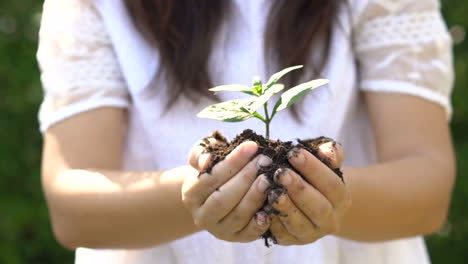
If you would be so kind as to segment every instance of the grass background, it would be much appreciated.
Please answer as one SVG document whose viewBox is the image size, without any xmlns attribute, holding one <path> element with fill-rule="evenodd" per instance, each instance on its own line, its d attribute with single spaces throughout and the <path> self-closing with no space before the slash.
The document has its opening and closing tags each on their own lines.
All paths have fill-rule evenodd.
<svg viewBox="0 0 468 264">
<path fill-rule="evenodd" d="M 49 224 L 47 211 L 40 187 L 40 177 L 41 137 L 38 131 L 36 115 L 42 96 L 38 69 L 35 57 L 37 46 L 37 35 L 42 5 L 42 1 L 24 0 L 7 1 L 0 0 L 0 136 L 1 140 L 0 145 L 0 263 L 10 264 L 37 263 L 73 263 L 73 253 L 60 247 L 53 238 Z M 468 52 L 468 41 L 464 40 L 464 31 L 468 26 L 468 1 L 455 1 L 443 0 L 443 13 L 457 43 L 454 48 L 457 78 L 453 96 L 454 114 L 451 126 L 457 154 L 458 172 L 449 218 L 446 226 L 437 234 L 426 238 L 433 263 L 466 263 L 468 256 L 468 223 L 468 141 L 468 85 L 467 74 Z"/>
</svg>

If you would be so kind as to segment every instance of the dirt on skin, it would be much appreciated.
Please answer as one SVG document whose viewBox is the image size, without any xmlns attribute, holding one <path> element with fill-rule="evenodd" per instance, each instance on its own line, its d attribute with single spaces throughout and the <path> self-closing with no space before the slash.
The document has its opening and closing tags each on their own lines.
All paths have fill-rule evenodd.
<svg viewBox="0 0 468 264">
<path fill-rule="evenodd" d="M 262 135 L 258 135 L 250 129 L 246 129 L 242 133 L 238 135 L 230 142 L 217 131 L 213 132 L 211 138 L 215 138 L 219 143 L 214 146 L 210 145 L 208 138 L 205 138 L 201 144 L 205 149 L 206 152 L 212 154 L 212 162 L 211 166 L 201 173 L 210 173 L 212 168 L 219 162 L 223 160 L 228 154 L 243 142 L 248 141 L 253 141 L 257 143 L 259 148 L 256 155 L 263 154 L 272 159 L 272 164 L 267 167 L 263 167 L 258 170 L 257 175 L 265 174 L 270 184 L 269 190 L 267 190 L 268 196 L 261 210 L 269 214 L 280 214 L 272 206 L 282 194 L 286 193 L 286 189 L 282 186 L 274 181 L 274 177 L 280 177 L 286 168 L 296 171 L 288 162 L 290 156 L 287 155 L 293 155 L 298 152 L 300 148 L 306 149 L 330 168 L 343 180 L 342 173 L 339 168 L 333 169 L 330 165 L 330 160 L 318 156 L 319 146 L 330 141 L 336 144 L 333 139 L 325 137 L 320 137 L 313 139 L 300 140 L 295 144 L 291 141 L 285 142 L 278 140 L 265 139 Z M 270 247 L 270 241 L 275 244 L 277 243 L 276 239 L 268 229 L 261 237 L 264 239 L 266 247 Z"/>
</svg>

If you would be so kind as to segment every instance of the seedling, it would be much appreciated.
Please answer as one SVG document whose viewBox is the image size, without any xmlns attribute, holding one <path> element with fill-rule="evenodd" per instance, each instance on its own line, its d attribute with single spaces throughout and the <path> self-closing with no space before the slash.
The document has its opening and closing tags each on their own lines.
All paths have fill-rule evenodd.
<svg viewBox="0 0 468 264">
<path fill-rule="evenodd" d="M 259 77 L 254 77 L 252 87 L 238 84 L 225 85 L 217 86 L 208 90 L 215 92 L 226 91 L 241 92 L 252 96 L 248 98 L 231 100 L 211 105 L 205 108 L 197 114 L 198 117 L 218 120 L 228 122 L 239 122 L 254 117 L 261 120 L 265 125 L 266 130 L 265 137 L 269 140 L 270 128 L 270 124 L 274 117 L 279 111 L 283 110 L 292 105 L 307 93 L 312 90 L 326 84 L 330 81 L 326 79 L 318 79 L 303 83 L 288 90 L 283 93 L 275 104 L 270 115 L 268 108 L 268 102 L 272 96 L 284 90 L 284 85 L 277 83 L 283 76 L 292 71 L 303 67 L 302 64 L 284 69 L 272 75 L 266 84 L 263 84 Z M 263 105 L 264 115 L 262 116 L 258 111 Z"/>
</svg>

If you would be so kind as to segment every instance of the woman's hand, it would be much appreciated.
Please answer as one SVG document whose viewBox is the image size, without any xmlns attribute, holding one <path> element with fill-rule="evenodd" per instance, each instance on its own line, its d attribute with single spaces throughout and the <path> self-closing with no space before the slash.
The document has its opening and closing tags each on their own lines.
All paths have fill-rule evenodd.
<svg viewBox="0 0 468 264">
<path fill-rule="evenodd" d="M 288 191 L 277 198 L 279 198 L 271 205 L 281 214 L 272 216 L 272 223 L 270 229 L 278 244 L 285 245 L 299 245 L 311 243 L 326 235 L 336 233 L 340 228 L 342 217 L 350 205 L 351 200 L 348 189 L 341 179 L 327 166 L 306 150 L 301 148 L 292 150 L 289 154 L 289 162 L 302 176 L 290 169 L 279 169 L 274 177 L 275 181 L 283 186 Z M 334 168 L 338 168 L 342 165 L 344 153 L 340 145 L 330 142 L 320 146 L 319 156 Z M 274 199 L 274 194 L 270 192 L 269 199 Z"/>
<path fill-rule="evenodd" d="M 195 224 L 199 227 L 208 231 L 219 239 L 236 242 L 248 242 L 258 239 L 270 226 L 271 220 L 265 212 L 258 212 L 266 199 L 269 183 L 264 175 L 256 177 L 257 171 L 260 167 L 270 165 L 272 160 L 263 155 L 254 156 L 258 149 L 257 143 L 249 141 L 243 143 L 236 148 L 222 161 L 216 164 L 209 174 L 205 172 L 198 176 L 194 175 L 186 178 L 182 188 L 182 199 L 185 205 L 192 215 Z M 191 166 L 202 172 L 209 166 L 211 161 L 210 154 L 204 153 L 205 147 L 197 143 L 190 153 L 189 160 Z M 214 139 L 210 139 L 211 144 L 216 144 Z"/>
</svg>

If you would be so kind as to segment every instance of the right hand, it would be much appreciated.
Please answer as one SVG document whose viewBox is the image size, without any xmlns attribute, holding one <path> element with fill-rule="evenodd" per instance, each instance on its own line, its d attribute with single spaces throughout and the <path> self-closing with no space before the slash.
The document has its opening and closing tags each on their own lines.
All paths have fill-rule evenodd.
<svg viewBox="0 0 468 264">
<path fill-rule="evenodd" d="M 235 242 L 248 242 L 258 239 L 270 226 L 271 220 L 265 212 L 259 211 L 267 197 L 268 181 L 264 175 L 256 176 L 258 169 L 262 166 L 267 166 L 271 164 L 271 159 L 263 155 L 254 156 L 258 149 L 257 143 L 248 141 L 241 144 L 236 148 L 222 161 L 216 164 L 209 173 L 203 173 L 199 176 L 192 175 L 185 178 L 182 189 L 182 200 L 186 207 L 192 215 L 195 225 L 209 232 L 219 239 Z M 192 149 L 189 155 L 189 164 L 202 173 L 211 163 L 210 154 L 204 152 L 205 148 L 197 143 Z M 216 144 L 215 139 L 209 138 L 211 144 Z"/>
</svg>

